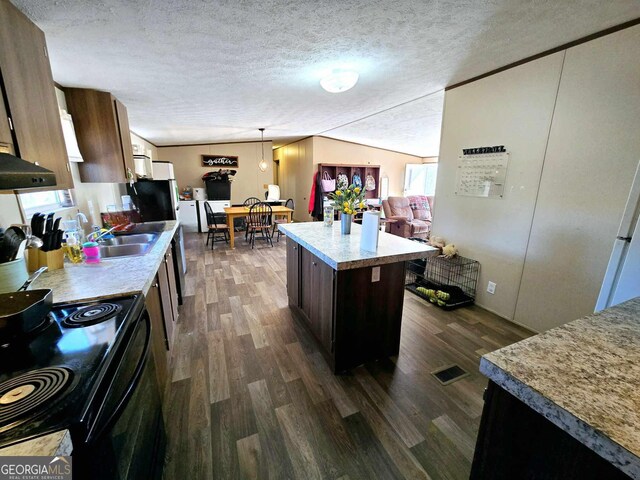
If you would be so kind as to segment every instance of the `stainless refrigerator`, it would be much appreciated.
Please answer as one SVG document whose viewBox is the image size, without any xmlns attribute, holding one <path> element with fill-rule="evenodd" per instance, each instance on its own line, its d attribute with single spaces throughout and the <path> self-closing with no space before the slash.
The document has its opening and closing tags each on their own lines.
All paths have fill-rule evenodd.
<svg viewBox="0 0 640 480">
<path fill-rule="evenodd" d="M 639 162 L 628 198 L 619 229 L 613 243 L 612 251 L 596 306 L 596 311 L 618 304 L 640 295 L 640 164 Z"/>
</svg>

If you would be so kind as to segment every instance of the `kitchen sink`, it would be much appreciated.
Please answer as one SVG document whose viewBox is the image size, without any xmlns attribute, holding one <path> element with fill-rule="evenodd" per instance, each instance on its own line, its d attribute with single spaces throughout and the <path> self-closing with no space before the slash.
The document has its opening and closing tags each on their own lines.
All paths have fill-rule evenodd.
<svg viewBox="0 0 640 480">
<path fill-rule="evenodd" d="M 107 245 L 100 245 L 100 254 L 102 258 L 108 258 L 128 256 L 144 255 L 151 249 L 153 244 L 149 243 L 133 243 L 131 244 Z"/>
<path fill-rule="evenodd" d="M 117 236 L 112 238 L 104 239 L 102 243 L 107 246 L 121 245 L 140 244 L 147 244 L 154 243 L 157 239 L 157 235 L 152 233 L 144 233 L 142 234 L 135 234 L 123 235 Z"/>
<path fill-rule="evenodd" d="M 155 222 L 147 222 L 143 223 L 135 224 L 127 229 L 126 232 L 117 232 L 117 236 L 131 236 L 132 234 L 155 233 L 159 233 L 163 232 L 166 226 L 166 221 L 157 221 Z"/>
<path fill-rule="evenodd" d="M 114 237 L 100 240 L 100 253 L 102 258 L 108 258 L 145 255 L 153 246 L 166 226 L 166 222 L 160 221 L 135 224 L 125 232 L 118 232 Z"/>
</svg>

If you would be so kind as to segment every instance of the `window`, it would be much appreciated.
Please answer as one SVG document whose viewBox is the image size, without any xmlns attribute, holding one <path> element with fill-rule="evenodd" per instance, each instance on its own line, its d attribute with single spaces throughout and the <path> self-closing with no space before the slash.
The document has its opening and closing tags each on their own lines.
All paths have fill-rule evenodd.
<svg viewBox="0 0 640 480">
<path fill-rule="evenodd" d="M 407 164 L 405 174 L 404 195 L 426 195 L 431 196 L 435 194 L 435 191 L 438 163 L 430 163 L 428 164 Z"/>
<path fill-rule="evenodd" d="M 23 193 L 19 194 L 20 201 L 26 217 L 30 217 L 33 213 L 40 212 L 49 212 L 64 208 L 70 207 L 74 205 L 70 190 L 56 190 L 54 191 L 48 191 L 28 193 Z"/>
</svg>

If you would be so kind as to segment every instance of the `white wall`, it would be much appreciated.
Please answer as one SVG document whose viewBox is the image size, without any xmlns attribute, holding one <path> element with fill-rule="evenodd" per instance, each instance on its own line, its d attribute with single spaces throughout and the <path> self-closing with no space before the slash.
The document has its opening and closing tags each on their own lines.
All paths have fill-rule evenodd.
<svg viewBox="0 0 640 480">
<path fill-rule="evenodd" d="M 593 311 L 640 150 L 640 27 L 636 26 L 534 61 L 446 92 L 433 233 L 458 245 L 462 254 L 479 260 L 481 264 L 477 303 L 538 332 L 567 322 Z M 456 197 L 454 192 L 457 163 L 462 148 L 485 145 L 504 145 L 511 154 L 504 199 Z M 488 279 L 497 282 L 496 295 L 485 293 Z"/>
<path fill-rule="evenodd" d="M 624 30 L 567 50 L 549 141 L 515 317 L 516 321 L 543 331 L 563 322 L 593 312 L 636 168 L 640 159 L 640 26 Z"/>
<path fill-rule="evenodd" d="M 564 53 L 560 52 L 446 92 L 432 234 L 443 237 L 458 247 L 461 255 L 478 260 L 482 266 L 477 294 L 477 303 L 505 318 L 513 318 L 543 160 Z M 457 197 L 454 193 L 459 156 L 464 148 L 504 144 L 510 155 L 504 198 Z M 486 284 L 490 280 L 498 284 L 494 295 L 486 294 Z"/>
<path fill-rule="evenodd" d="M 20 210 L 16 196 L 12 193 L 0 193 L 0 227 L 5 228 L 12 224 L 20 224 L 22 221 Z"/>
<path fill-rule="evenodd" d="M 154 144 L 152 144 L 143 138 L 139 136 L 132 132 L 131 133 L 131 139 L 132 145 L 139 145 L 144 147 L 145 151 L 150 151 L 150 155 L 149 155 L 152 160 L 156 160 L 158 155 L 157 148 Z"/>
<path fill-rule="evenodd" d="M 168 147 L 157 147 L 158 160 L 171 161 L 174 165 L 174 171 L 179 188 L 182 189 L 187 186 L 196 187 L 205 187 L 201 176 L 210 171 L 218 170 L 218 167 L 203 167 L 201 161 L 201 155 L 206 154 L 227 155 L 238 156 L 239 165 L 231 187 L 231 203 L 241 203 L 247 198 L 253 196 L 264 199 L 265 185 L 273 183 L 272 141 L 264 141 L 264 153 L 268 167 L 265 172 L 261 172 L 258 167 L 262 154 L 260 142 L 251 142 Z"/>
</svg>

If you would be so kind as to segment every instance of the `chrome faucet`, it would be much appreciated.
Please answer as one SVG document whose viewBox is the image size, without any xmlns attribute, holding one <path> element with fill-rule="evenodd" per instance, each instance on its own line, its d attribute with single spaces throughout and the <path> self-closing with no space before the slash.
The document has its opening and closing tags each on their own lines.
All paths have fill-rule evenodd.
<svg viewBox="0 0 640 480">
<path fill-rule="evenodd" d="M 85 223 L 89 223 L 87 218 L 85 214 L 80 211 L 78 211 L 76 215 L 76 220 L 81 229 L 82 228 L 82 224 Z"/>
<path fill-rule="evenodd" d="M 75 217 L 76 217 L 76 221 L 78 233 L 80 236 L 79 241 L 83 242 L 85 237 L 85 233 L 83 225 L 89 223 L 87 218 L 85 214 L 80 211 L 78 211 Z"/>
</svg>

